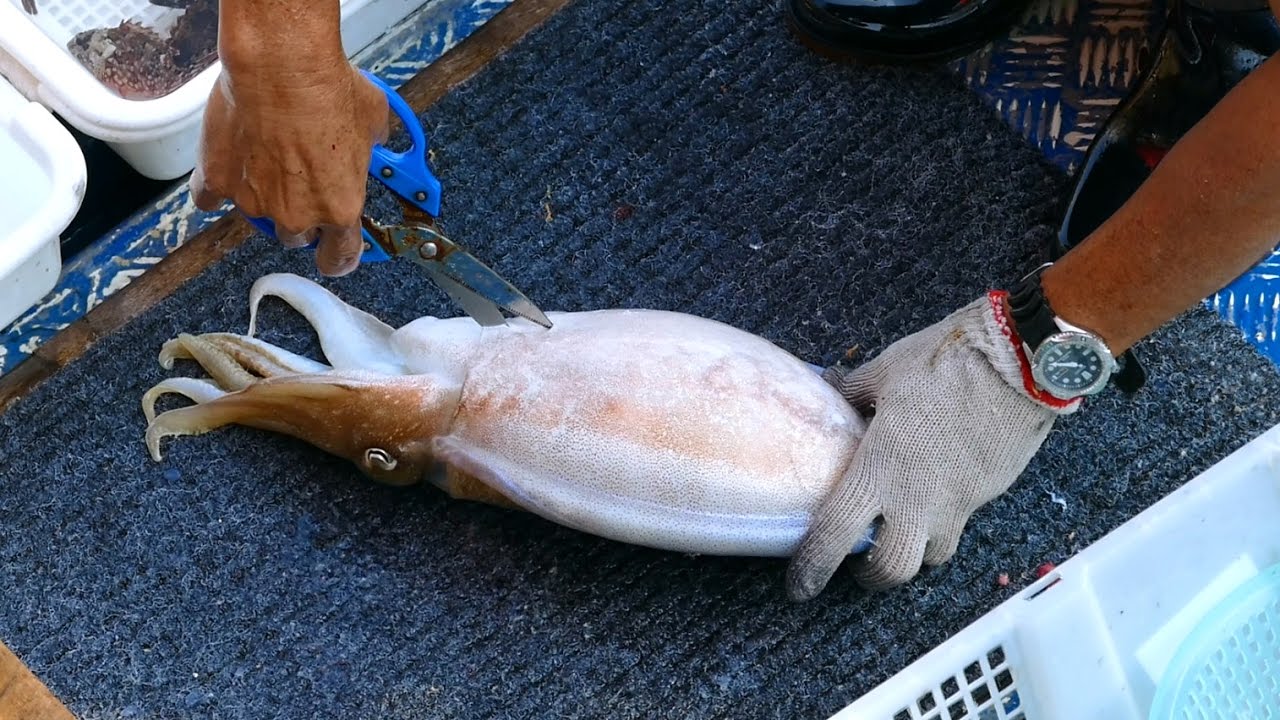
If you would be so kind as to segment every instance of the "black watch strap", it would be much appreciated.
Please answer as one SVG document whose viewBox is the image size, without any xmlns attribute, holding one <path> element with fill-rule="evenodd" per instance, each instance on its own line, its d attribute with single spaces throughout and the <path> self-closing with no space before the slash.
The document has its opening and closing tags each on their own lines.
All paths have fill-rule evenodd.
<svg viewBox="0 0 1280 720">
<path fill-rule="evenodd" d="M 1040 275 L 1049 264 L 1041 266 L 1018 282 L 1009 292 L 1008 299 L 1012 317 L 1017 332 L 1033 353 L 1045 339 L 1059 330 L 1054 318 L 1054 313 L 1043 293 L 1039 279 Z M 1146 374 L 1133 349 L 1129 349 L 1117 359 L 1117 369 L 1112 378 L 1118 389 L 1128 393 L 1136 392 L 1145 384 Z"/>
<path fill-rule="evenodd" d="M 1129 349 L 1118 358 L 1118 368 L 1112 379 L 1118 388 L 1127 393 L 1133 393 L 1140 389 L 1145 383 L 1146 373 L 1133 350 Z"/>
<path fill-rule="evenodd" d="M 1019 335 L 1033 354 L 1045 339 L 1059 330 L 1054 320 L 1054 314 L 1042 292 L 1037 271 L 1020 280 L 1009 292 L 1008 298 L 1012 319 Z"/>
</svg>

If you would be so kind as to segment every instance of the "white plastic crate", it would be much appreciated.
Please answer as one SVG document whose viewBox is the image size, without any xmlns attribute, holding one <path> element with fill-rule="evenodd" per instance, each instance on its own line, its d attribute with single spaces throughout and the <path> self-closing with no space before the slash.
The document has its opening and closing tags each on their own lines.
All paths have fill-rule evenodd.
<svg viewBox="0 0 1280 720">
<path fill-rule="evenodd" d="M 1148 718 L 1156 689 L 1181 643 L 1213 607 L 1238 588 L 1280 561 L 1280 429 L 1277 425 L 1055 569 L 833 716 L 830 720 L 1082 720 L 1135 720 Z M 1258 649 L 1273 668 L 1280 668 L 1280 628 L 1271 627 Z M 1280 688 L 1265 700 L 1275 713 L 1258 717 L 1280 717 Z M 1211 714 L 1186 717 L 1229 717 Z"/>
<path fill-rule="evenodd" d="M 48 107 L 83 133 L 106 142 L 142 175 L 161 180 L 176 179 L 193 169 L 204 107 L 221 67 L 217 61 L 168 95 L 152 99 L 134 100 L 123 98 L 98 81 L 66 48 L 67 41 L 83 30 L 115 26 L 125 19 L 157 24 L 160 32 L 177 16 L 177 11 L 139 0 L 35 0 L 39 12 L 32 16 L 22 8 L 22 0 L 0 0 L 0 71 L 23 95 Z M 355 54 L 422 5 L 425 0 L 341 0 L 342 38 L 348 57 Z"/>
<path fill-rule="evenodd" d="M 43 107 L 26 99 L 9 84 L 0 79 L 0 328 L 6 327 L 54 288 L 61 269 L 60 235 L 74 217 L 83 200 L 86 180 L 86 163 L 79 147 L 70 133 Z"/>
</svg>

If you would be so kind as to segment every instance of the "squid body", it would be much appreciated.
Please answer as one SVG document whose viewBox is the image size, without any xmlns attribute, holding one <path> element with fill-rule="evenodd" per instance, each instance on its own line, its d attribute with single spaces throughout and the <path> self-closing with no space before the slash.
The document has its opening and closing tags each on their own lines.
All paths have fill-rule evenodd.
<svg viewBox="0 0 1280 720">
<path fill-rule="evenodd" d="M 526 511 L 571 528 L 618 541 L 679 552 L 767 557 L 793 555 L 821 501 L 849 464 L 866 427 L 863 418 L 808 364 L 763 338 L 716 321 L 678 312 L 630 309 L 551 313 L 552 330 L 518 318 L 504 326 L 482 327 L 468 317 L 416 319 L 397 329 L 350 305 L 316 283 L 295 275 L 275 274 L 262 277 L 251 287 L 249 333 L 183 334 L 163 345 L 159 362 L 169 369 L 177 359 L 195 360 L 211 378 L 169 377 L 145 393 L 146 445 L 157 462 L 163 437 L 198 434 L 232 424 L 287 434 L 349 460 L 374 481 L 398 485 L 430 481 L 453 497 Z M 254 338 L 259 305 L 268 295 L 286 301 L 316 330 L 327 364 Z M 165 393 L 179 393 L 195 403 L 156 414 L 156 400 Z"/>
</svg>

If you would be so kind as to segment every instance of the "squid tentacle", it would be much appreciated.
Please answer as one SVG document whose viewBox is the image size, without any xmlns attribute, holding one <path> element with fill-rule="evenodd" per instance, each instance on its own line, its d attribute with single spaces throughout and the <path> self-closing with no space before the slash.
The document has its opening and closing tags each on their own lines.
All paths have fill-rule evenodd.
<svg viewBox="0 0 1280 720">
<path fill-rule="evenodd" d="M 234 392 L 224 392 L 214 398 L 212 389 L 198 387 L 194 380 L 182 385 L 170 385 L 170 389 L 200 394 L 207 400 L 195 405 L 170 410 L 155 416 L 149 423 L 145 435 L 146 444 L 152 458 L 157 461 L 161 460 L 160 443 L 164 437 L 199 435 L 229 425 L 236 424 L 289 435 L 304 440 L 312 439 L 326 429 L 334 407 L 341 407 L 358 398 L 358 384 L 324 375 L 283 376 L 261 380 Z"/>
<path fill-rule="evenodd" d="M 178 359 L 195 360 L 213 379 L 184 377 L 166 379 L 147 391 L 142 398 L 143 411 L 149 425 L 155 424 L 158 416 L 154 408 L 159 398 L 167 394 L 182 395 L 198 405 L 212 402 L 257 384 L 264 378 L 303 375 L 320 375 L 333 368 L 254 338 L 228 333 L 209 333 L 200 335 L 182 334 L 164 344 L 159 359 L 162 366 L 170 370 Z"/>
<path fill-rule="evenodd" d="M 244 368 L 263 377 L 296 374 L 317 374 L 332 370 L 330 366 L 255 338 L 233 333 L 209 333 L 198 336 L 233 358 Z"/>
<path fill-rule="evenodd" d="M 229 391 L 240 390 L 260 380 L 240 364 L 233 355 L 202 337 L 183 333 L 163 345 L 159 358 L 160 364 L 166 369 L 172 369 L 175 359 L 192 359 L 199 363 L 204 370 L 209 373 L 220 388 Z"/>
<path fill-rule="evenodd" d="M 211 380 L 203 378 L 178 377 L 166 379 L 151 388 L 143 395 L 142 406 L 148 425 L 156 419 L 155 404 L 160 397 L 167 394 L 174 394 L 181 395 L 198 404 L 210 402 L 226 395 L 226 392 Z"/>
<path fill-rule="evenodd" d="M 324 354 L 334 368 L 374 371 L 390 374 L 404 374 L 391 345 L 391 339 L 395 329 L 374 316 L 347 303 L 321 285 L 296 275 L 276 273 L 264 276 L 255 281 L 250 291 L 250 318 L 248 336 L 252 337 L 257 329 L 258 312 L 261 301 L 268 296 L 277 297 L 302 314 L 317 333 Z"/>
</svg>

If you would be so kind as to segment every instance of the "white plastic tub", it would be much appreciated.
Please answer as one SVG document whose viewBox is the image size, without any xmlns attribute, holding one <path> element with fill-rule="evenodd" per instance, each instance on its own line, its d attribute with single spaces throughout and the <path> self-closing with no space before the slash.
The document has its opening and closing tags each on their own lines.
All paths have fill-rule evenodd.
<svg viewBox="0 0 1280 720">
<path fill-rule="evenodd" d="M 26 99 L 9 84 L 0 79 L 0 329 L 7 327 L 54 288 L 61 269 L 60 235 L 78 211 L 84 196 L 87 170 L 84 156 L 71 134 L 43 107 Z"/>
<path fill-rule="evenodd" d="M 160 181 L 178 178 L 193 169 L 205 103 L 221 67 L 216 60 L 192 79 L 165 96 L 144 100 L 125 99 L 97 80 L 66 48 L 66 42 L 83 30 L 115 26 L 126 19 L 157 23 L 159 31 L 177 12 L 143 0 L 35 0 L 38 12 L 33 16 L 23 9 L 21 0 L 0 0 L 0 72 L 25 96 L 48 107 L 86 135 L 103 140 L 141 174 Z M 341 0 L 342 42 L 350 57 L 423 4 L 423 0 Z"/>
<path fill-rule="evenodd" d="M 1149 716 L 1153 697 L 1179 647 L 1193 629 L 1223 598 L 1280 560 L 1280 428 L 1276 426 L 1014 596 L 834 716 L 832 720 L 954 719 L 979 720 L 1140 720 Z M 1260 650 L 1280 670 L 1280 627 L 1273 627 Z M 1280 673 L 1272 674 L 1269 706 L 1280 717 Z"/>
</svg>

